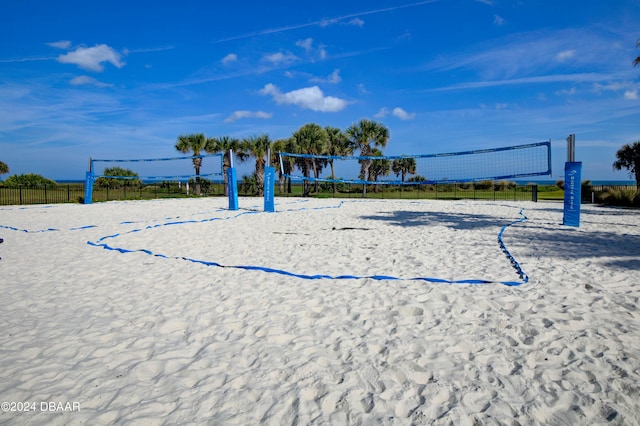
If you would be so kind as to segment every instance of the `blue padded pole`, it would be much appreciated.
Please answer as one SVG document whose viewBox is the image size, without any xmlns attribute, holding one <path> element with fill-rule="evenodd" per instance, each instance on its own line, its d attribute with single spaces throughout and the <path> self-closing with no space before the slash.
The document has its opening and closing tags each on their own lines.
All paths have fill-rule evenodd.
<svg viewBox="0 0 640 426">
<path fill-rule="evenodd" d="M 264 176 L 264 212 L 275 212 L 274 192 L 275 192 L 275 167 L 265 167 Z"/>
<path fill-rule="evenodd" d="M 228 192 L 229 206 L 229 210 L 238 210 L 238 200 L 237 177 L 236 170 L 233 165 L 233 153 L 230 149 L 230 167 L 226 170 L 227 176 Z"/>
<path fill-rule="evenodd" d="M 89 162 L 89 171 L 86 172 L 85 183 L 84 200 L 84 204 L 92 204 L 93 184 L 95 177 L 93 169 L 93 161 L 90 157 Z"/>
<path fill-rule="evenodd" d="M 564 208 L 563 225 L 578 227 L 580 226 L 581 194 L 581 174 L 582 162 L 565 162 L 565 169 L 564 196 Z"/>
</svg>

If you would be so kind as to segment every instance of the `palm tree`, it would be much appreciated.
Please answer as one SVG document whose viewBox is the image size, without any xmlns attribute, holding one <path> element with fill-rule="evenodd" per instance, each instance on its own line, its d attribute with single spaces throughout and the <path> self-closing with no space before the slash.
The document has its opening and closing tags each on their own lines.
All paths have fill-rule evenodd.
<svg viewBox="0 0 640 426">
<path fill-rule="evenodd" d="M 391 168 L 392 168 L 393 173 L 397 176 L 401 175 L 401 181 L 404 183 L 407 174 L 416 174 L 416 163 L 415 158 L 411 157 L 406 157 L 393 160 Z"/>
<path fill-rule="evenodd" d="M 616 154 L 617 159 L 613 164 L 613 168 L 616 170 L 628 169 L 630 176 L 635 175 L 636 184 L 638 189 L 640 190 L 640 141 L 635 141 L 632 145 L 626 144 L 619 149 Z"/>
<path fill-rule="evenodd" d="M 257 195 L 263 195 L 264 187 L 265 156 L 271 145 L 271 141 L 268 135 L 264 134 L 259 136 L 253 136 L 243 139 L 242 144 L 242 150 L 249 154 L 250 156 L 255 158 L 255 170 L 254 174 L 256 183 L 256 189 Z"/>
<path fill-rule="evenodd" d="M 9 168 L 7 164 L 1 161 L 0 162 L 0 175 L 9 173 Z"/>
<path fill-rule="evenodd" d="M 241 162 L 246 160 L 250 155 L 242 149 L 243 147 L 242 143 L 239 139 L 226 136 L 222 136 L 218 138 L 209 138 L 205 147 L 205 151 L 209 153 L 216 153 L 223 152 L 223 165 L 224 195 L 228 197 L 228 192 L 227 169 L 231 167 L 231 159 L 230 150 L 232 150 L 235 155 Z"/>
<path fill-rule="evenodd" d="M 363 119 L 356 123 L 352 124 L 346 131 L 346 133 L 353 145 L 361 150 L 360 156 L 371 156 L 372 153 L 371 142 L 374 146 L 385 147 L 389 138 L 389 131 L 387 127 L 382 124 L 367 119 Z M 371 159 L 361 161 L 361 174 L 365 182 L 369 180 L 369 169 L 371 166 Z M 366 182 L 363 186 L 363 198 L 366 197 Z"/>
<path fill-rule="evenodd" d="M 325 153 L 331 156 L 345 156 L 353 154 L 353 147 L 346 135 L 341 129 L 328 126 L 326 126 L 325 131 L 328 137 L 328 142 L 326 146 Z M 329 163 L 331 170 L 331 175 L 332 179 L 336 179 L 335 175 L 333 159 L 329 159 Z M 337 183 L 333 181 L 333 193 L 337 193 Z"/>
<path fill-rule="evenodd" d="M 194 166 L 196 177 L 195 189 L 194 192 L 196 196 L 200 195 L 200 178 L 199 178 L 202 161 L 201 152 L 206 149 L 207 139 L 203 133 L 196 134 L 184 135 L 179 136 L 175 148 L 182 153 L 186 153 L 193 152 L 193 157 L 192 161 Z"/>
<path fill-rule="evenodd" d="M 304 125 L 297 131 L 293 135 L 300 152 L 313 155 L 320 155 L 325 151 L 325 147 L 328 141 L 328 137 L 326 131 L 320 126 L 314 123 L 309 123 Z M 314 173 L 315 183 L 315 189 L 318 193 L 318 180 L 319 174 L 326 162 L 313 157 L 310 159 L 306 158 L 304 162 L 307 166 L 303 168 L 303 173 L 305 173 L 305 177 L 309 177 L 309 162 Z M 309 192 L 309 187 L 308 182 L 305 178 L 303 196 L 307 196 Z"/>
<path fill-rule="evenodd" d="M 369 171 L 370 180 L 376 182 L 379 176 L 388 176 L 391 172 L 391 162 L 387 159 L 375 159 L 371 161 L 371 165 Z M 375 157 L 379 157 L 383 156 L 383 152 L 376 148 L 372 148 L 371 156 Z M 378 192 L 378 184 L 374 188 L 374 192 Z"/>
</svg>

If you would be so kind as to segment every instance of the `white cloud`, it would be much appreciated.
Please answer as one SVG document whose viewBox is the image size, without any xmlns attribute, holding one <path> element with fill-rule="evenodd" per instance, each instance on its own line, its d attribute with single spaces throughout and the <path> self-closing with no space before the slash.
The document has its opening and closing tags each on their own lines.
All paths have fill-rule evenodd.
<svg viewBox="0 0 640 426">
<path fill-rule="evenodd" d="M 415 118 L 416 114 L 414 113 L 409 113 L 403 109 L 399 107 L 393 108 L 392 115 L 402 120 L 411 120 Z"/>
<path fill-rule="evenodd" d="M 326 83 L 332 84 L 336 84 L 342 81 L 342 79 L 339 74 L 339 69 L 335 69 L 330 75 L 325 78 L 315 77 L 310 79 L 311 82 Z"/>
<path fill-rule="evenodd" d="M 55 42 L 47 43 L 48 46 L 61 49 L 68 49 L 71 45 L 71 41 L 67 40 L 63 40 Z"/>
<path fill-rule="evenodd" d="M 629 90 L 625 91 L 624 95 L 624 99 L 631 100 L 636 100 L 640 99 L 639 95 L 638 94 L 638 90 L 634 89 L 635 90 Z"/>
<path fill-rule="evenodd" d="M 100 72 L 104 69 L 103 65 L 104 61 L 110 63 L 119 69 L 125 65 L 121 60 L 121 55 L 116 51 L 110 47 L 104 44 L 100 44 L 90 48 L 80 47 L 73 51 L 58 57 L 57 60 L 62 63 L 66 63 L 75 64 L 79 67 L 86 70 Z"/>
<path fill-rule="evenodd" d="M 633 87 L 633 83 L 623 82 L 614 82 L 606 84 L 594 83 L 593 88 L 596 93 L 600 93 L 604 91 L 609 91 L 618 92 L 624 90 L 630 91 L 629 86 Z"/>
<path fill-rule="evenodd" d="M 330 96 L 325 96 L 318 86 L 309 87 L 282 93 L 276 85 L 268 84 L 259 92 L 264 95 L 270 95 L 276 103 L 294 105 L 304 109 L 309 109 L 314 111 L 327 112 L 335 112 L 343 110 L 347 106 L 348 102 L 342 99 Z"/>
<path fill-rule="evenodd" d="M 363 95 L 364 95 L 371 93 L 367 90 L 365 85 L 361 83 L 359 83 L 357 87 L 359 93 Z"/>
<path fill-rule="evenodd" d="M 442 71 L 446 72 L 457 69 L 466 69 L 476 72 L 481 80 L 511 79 L 545 75 L 555 72 L 560 65 L 563 72 L 568 72 L 567 67 L 574 70 L 598 68 L 605 64 L 616 64 L 620 59 L 620 51 L 612 48 L 611 41 L 594 33 L 581 30 L 571 29 L 553 32 L 538 31 L 517 33 L 469 47 L 467 51 L 447 56 L 442 56 L 427 64 L 425 69 Z"/>
<path fill-rule="evenodd" d="M 228 117 L 223 122 L 232 122 L 240 119 L 247 118 L 255 118 L 268 119 L 272 117 L 273 114 L 262 111 L 256 111 L 240 110 L 234 112 Z"/>
<path fill-rule="evenodd" d="M 575 50 L 566 50 L 559 53 L 555 56 L 555 60 L 558 62 L 564 62 L 574 57 L 576 52 Z"/>
<path fill-rule="evenodd" d="M 494 25 L 498 26 L 502 26 L 504 24 L 505 20 L 500 16 L 496 14 L 495 16 L 494 14 Z"/>
<path fill-rule="evenodd" d="M 383 107 L 373 116 L 376 118 L 383 118 L 389 114 L 389 112 L 388 108 L 384 107 Z"/>
<path fill-rule="evenodd" d="M 566 89 L 560 90 L 555 92 L 556 95 L 567 95 L 571 96 L 577 94 L 578 92 L 576 88 L 577 87 L 571 87 L 570 89 Z"/>
<path fill-rule="evenodd" d="M 317 23 L 320 27 L 324 28 L 337 23 L 340 22 L 341 18 L 335 18 L 331 19 L 324 19 L 320 21 L 317 22 Z"/>
<path fill-rule="evenodd" d="M 224 57 L 221 61 L 224 64 L 222 65 L 227 65 L 233 62 L 236 62 L 238 59 L 237 55 L 233 53 L 230 53 Z"/>
<path fill-rule="evenodd" d="M 297 41 L 295 44 L 296 46 L 301 47 L 306 51 L 309 52 L 312 48 L 313 43 L 313 39 L 311 38 L 305 38 L 307 39 Z"/>
<path fill-rule="evenodd" d="M 361 28 L 363 27 L 365 23 L 364 20 L 363 20 L 359 18 L 355 18 L 347 22 L 348 26 L 349 25 L 357 26 Z"/>
<path fill-rule="evenodd" d="M 297 41 L 296 46 L 303 48 L 308 55 L 312 55 L 316 54 L 320 59 L 324 59 L 328 56 L 324 45 L 320 45 L 316 48 L 314 48 L 313 43 L 313 38 L 306 38 L 306 39 Z"/>
<path fill-rule="evenodd" d="M 318 54 L 319 58 L 323 60 L 326 59 L 327 56 L 327 52 L 324 46 L 319 46 L 318 50 Z"/>
<path fill-rule="evenodd" d="M 95 78 L 83 75 L 84 76 L 79 76 L 72 79 L 70 82 L 73 85 L 93 85 L 99 87 L 111 87 L 114 85 L 101 82 Z"/>
<path fill-rule="evenodd" d="M 390 112 L 389 108 L 383 107 L 373 116 L 376 118 L 383 118 L 390 114 L 402 120 L 411 120 L 415 118 L 416 114 L 414 113 L 409 113 L 402 108 L 398 107 L 393 108 Z"/>
<path fill-rule="evenodd" d="M 285 53 L 281 52 L 271 54 L 263 56 L 263 60 L 271 63 L 275 65 L 288 64 L 292 63 L 298 60 L 299 58 L 293 54 L 289 52 Z"/>
</svg>

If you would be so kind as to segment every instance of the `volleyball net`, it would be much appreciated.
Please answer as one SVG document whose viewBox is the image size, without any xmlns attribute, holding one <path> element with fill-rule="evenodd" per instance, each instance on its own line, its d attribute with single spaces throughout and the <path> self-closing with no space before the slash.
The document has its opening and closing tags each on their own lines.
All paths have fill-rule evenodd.
<svg viewBox="0 0 640 426">
<path fill-rule="evenodd" d="M 197 178 L 221 179 L 223 175 L 223 169 L 222 154 L 203 154 L 205 155 L 170 157 L 166 158 L 134 159 L 90 159 L 89 171 L 93 173 L 94 178 L 117 179 L 138 179 L 143 182 L 150 181 L 186 181 Z M 196 175 L 194 165 L 195 160 L 199 162 L 200 173 Z M 122 172 L 133 172 L 126 174 Z"/>
<path fill-rule="evenodd" d="M 282 175 L 293 180 L 379 185 L 406 185 L 466 182 L 489 180 L 502 180 L 536 176 L 551 175 L 551 145 L 550 141 L 496 148 L 460 152 L 420 155 L 382 156 L 336 156 L 301 154 L 280 152 L 280 167 Z"/>
<path fill-rule="evenodd" d="M 85 185 L 85 204 L 91 204 L 94 183 L 100 186 L 109 186 L 121 184 L 126 185 L 134 182 L 141 185 L 149 183 L 166 182 L 182 182 L 186 183 L 193 182 L 199 183 L 204 180 L 215 182 L 220 182 L 224 180 L 223 169 L 223 154 L 209 154 L 161 158 L 133 159 L 96 159 L 90 158 L 89 165 L 89 170 L 86 174 Z M 195 172 L 197 163 L 199 173 Z"/>
</svg>

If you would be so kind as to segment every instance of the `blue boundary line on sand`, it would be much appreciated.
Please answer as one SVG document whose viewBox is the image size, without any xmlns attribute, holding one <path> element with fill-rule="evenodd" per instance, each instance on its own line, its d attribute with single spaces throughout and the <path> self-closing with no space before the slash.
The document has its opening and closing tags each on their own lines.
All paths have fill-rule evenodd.
<svg viewBox="0 0 640 426">
<path fill-rule="evenodd" d="M 477 279 L 452 280 L 430 277 L 413 277 L 407 278 L 383 275 L 375 275 L 361 276 L 357 275 L 301 274 L 285 270 L 254 265 L 224 265 L 217 262 L 178 256 L 169 256 L 146 249 L 138 249 L 132 250 L 119 247 L 113 247 L 102 241 L 118 237 L 122 234 L 115 234 L 102 237 L 95 242 L 87 241 L 88 245 L 122 253 L 132 253 L 139 252 L 161 258 L 185 260 L 192 263 L 215 267 L 254 271 L 258 271 L 309 280 L 326 279 L 340 280 L 351 279 L 396 280 L 423 281 L 433 283 L 456 284 L 500 284 L 508 286 L 518 286 L 528 282 L 529 278 L 520 265 L 507 248 L 502 238 L 504 233 L 509 227 L 527 220 L 527 217 L 523 214 L 524 208 L 519 211 L 521 218 L 503 226 L 497 237 L 498 244 L 518 275 L 521 281 L 501 281 Z M 236 215 L 220 218 L 211 218 L 199 220 L 176 221 L 166 222 L 128 231 L 124 234 L 144 231 L 162 226 L 169 226 L 193 223 L 202 223 L 220 220 L 229 220 L 244 215 L 262 213 L 258 211 L 246 211 Z M 341 201 L 337 206 L 280 210 L 279 212 L 311 210 L 318 210 L 342 207 L 345 201 Z"/>
<path fill-rule="evenodd" d="M 322 279 L 358 279 L 423 281 L 433 283 L 456 284 L 501 284 L 509 286 L 517 286 L 528 283 L 529 278 L 522 268 L 520 264 L 509 251 L 502 238 L 505 231 L 511 226 L 527 220 L 522 207 L 519 212 L 521 218 L 503 226 L 497 236 L 497 241 L 501 249 L 518 275 L 521 281 L 501 281 L 478 279 L 450 280 L 431 277 L 415 277 L 407 278 L 383 275 L 375 275 L 363 276 L 355 275 L 301 274 L 284 270 L 254 265 L 224 265 L 216 262 L 177 256 L 168 256 L 145 249 L 132 250 L 119 247 L 112 247 L 102 241 L 124 235 L 119 233 L 101 237 L 95 242 L 87 241 L 88 245 L 123 253 L 130 253 L 139 252 L 162 258 L 173 258 L 207 266 L 257 271 L 311 280 Z M 125 232 L 125 234 L 144 231 L 162 226 L 168 226 L 192 223 L 201 223 L 219 220 L 229 220 L 248 214 L 263 213 L 257 210 L 249 210 L 224 218 L 210 218 L 198 220 L 192 220 L 176 221 L 180 217 L 160 219 L 168 222 L 160 223 Z M 63 231 L 57 228 L 50 228 L 38 230 L 28 230 L 0 224 L 0 229 L 6 229 L 19 232 L 30 233 L 37 233 Z M 306 208 L 293 208 L 277 211 L 280 212 L 341 208 L 345 201 L 341 201 L 338 205 L 322 207 Z M 95 225 L 88 225 L 67 229 L 71 231 L 90 229 L 99 227 Z M 123 221 L 119 224 L 133 224 L 138 222 Z M 302 202 L 307 200 L 297 201 Z"/>
</svg>

